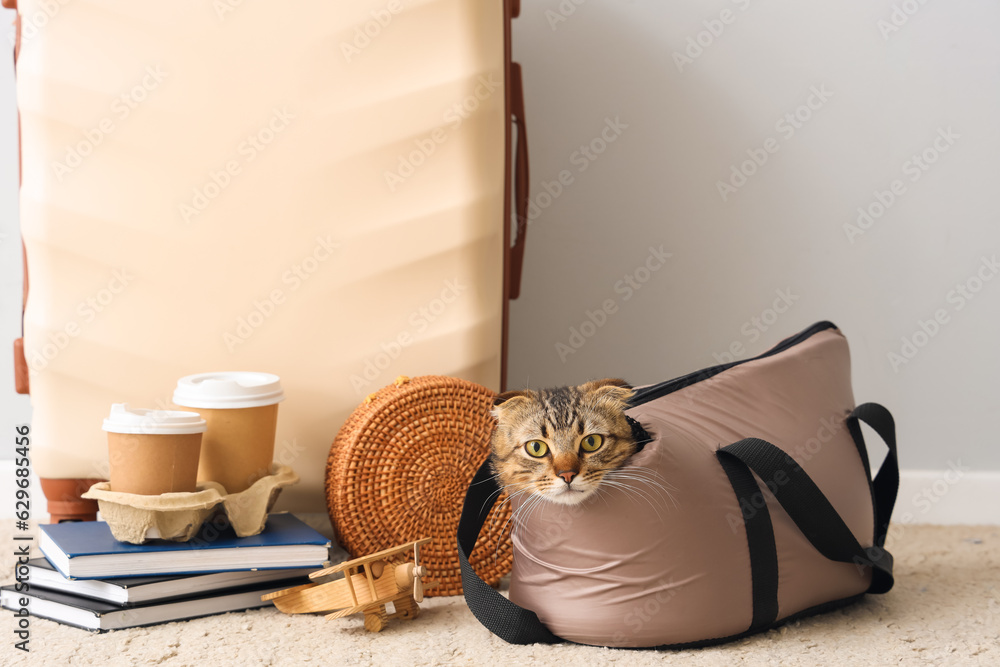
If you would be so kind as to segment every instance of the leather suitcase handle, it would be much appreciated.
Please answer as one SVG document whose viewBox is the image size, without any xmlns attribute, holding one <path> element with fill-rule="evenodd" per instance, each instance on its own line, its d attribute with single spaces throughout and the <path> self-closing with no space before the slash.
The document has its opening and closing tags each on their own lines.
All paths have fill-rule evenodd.
<svg viewBox="0 0 1000 667">
<path fill-rule="evenodd" d="M 29 369 L 24 356 L 23 337 L 14 340 L 14 361 L 15 391 L 20 394 L 29 394 Z M 22 333 L 23 331 L 23 321 L 24 305 L 27 299 L 29 284 L 26 251 L 22 241 L 23 277 L 22 318 Z M 20 14 L 16 16 L 15 21 L 16 40 L 14 50 L 14 61 L 16 65 L 19 52 L 21 32 Z M 17 0 L 2 0 L 3 7 L 11 9 L 17 9 Z M 18 140 L 20 144 L 20 127 L 18 127 Z M 20 170 L 20 145 L 19 146 L 19 172 Z"/>
<path fill-rule="evenodd" d="M 516 230 L 516 238 L 510 250 L 509 299 L 519 298 L 528 219 L 528 207 L 530 191 L 527 136 L 525 119 L 522 71 L 520 64 L 512 62 L 510 68 L 511 113 L 517 129 L 517 137 L 515 151 L 514 194 L 515 198 Z"/>
</svg>

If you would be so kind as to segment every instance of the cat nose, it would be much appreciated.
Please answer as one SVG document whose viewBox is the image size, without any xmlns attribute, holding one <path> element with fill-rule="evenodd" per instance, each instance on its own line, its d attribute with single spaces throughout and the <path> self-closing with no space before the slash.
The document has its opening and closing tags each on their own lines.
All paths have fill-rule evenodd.
<svg viewBox="0 0 1000 667">
<path fill-rule="evenodd" d="M 557 476 L 561 477 L 567 484 L 571 484 L 573 479 L 578 473 L 572 470 L 566 470 L 557 472 Z"/>
</svg>

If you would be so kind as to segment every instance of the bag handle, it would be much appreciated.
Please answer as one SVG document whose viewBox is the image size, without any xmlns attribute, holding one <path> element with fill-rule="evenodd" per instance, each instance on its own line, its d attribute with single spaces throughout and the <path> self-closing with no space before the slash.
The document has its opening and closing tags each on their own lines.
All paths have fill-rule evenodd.
<svg viewBox="0 0 1000 667">
<path fill-rule="evenodd" d="M 854 439 L 867 471 L 868 469 L 867 451 L 858 422 L 866 422 L 885 443 L 888 449 L 887 455 L 879 471 L 872 481 L 872 494 L 875 511 L 875 545 L 879 547 L 884 546 L 898 491 L 899 473 L 894 419 L 886 408 L 876 403 L 866 403 L 857 407 L 848 418 L 847 423 L 850 433 Z"/>
<path fill-rule="evenodd" d="M 530 191 L 527 137 L 524 107 L 523 78 L 520 63 L 510 62 L 510 80 L 511 114 L 517 130 L 514 164 L 514 187 L 516 226 L 516 238 L 510 250 L 510 264 L 508 294 L 510 299 L 518 298 L 520 289 L 528 220 L 528 207 Z M 503 224 L 511 224 L 508 220 Z"/>
<path fill-rule="evenodd" d="M 873 568 L 873 576 L 868 593 L 885 593 L 893 587 L 893 557 L 883 547 L 898 487 L 898 466 L 893 420 L 887 409 L 874 403 L 868 403 L 856 408 L 848 418 L 848 424 L 860 420 L 870 424 L 886 442 L 889 452 L 872 484 L 873 508 L 875 515 L 874 545 L 868 548 L 862 547 L 846 524 L 823 493 L 796 461 L 778 447 L 764 440 L 749 437 L 719 450 L 718 457 L 733 457 L 747 466 L 762 479 L 780 479 L 783 474 L 789 481 L 772 489 L 774 496 L 813 546 L 828 559 Z M 858 451 L 865 457 L 863 440 Z M 851 432 L 861 432 L 855 426 Z"/>
<path fill-rule="evenodd" d="M 26 250 L 22 239 L 23 292 L 22 297 L 22 313 L 21 322 L 22 336 L 14 340 L 14 363 L 15 391 L 19 394 L 29 394 L 29 370 L 24 352 L 23 337 L 23 326 L 24 310 L 28 295 L 29 281 L 28 275 Z M 15 76 L 21 41 L 21 18 L 19 12 L 14 19 L 15 41 L 13 55 L 15 67 Z M 17 10 L 17 0 L 2 0 L 3 7 Z M 21 168 L 20 125 L 18 121 L 18 153 L 19 175 Z"/>
<path fill-rule="evenodd" d="M 487 461 L 480 467 L 472 481 L 465 498 L 457 534 L 457 541 L 464 596 L 469 608 L 483 626 L 502 639 L 512 644 L 557 643 L 564 641 L 550 632 L 533 612 L 513 603 L 480 578 L 471 565 L 468 558 L 474 548 L 480 532 L 502 489 L 499 485 Z"/>
</svg>

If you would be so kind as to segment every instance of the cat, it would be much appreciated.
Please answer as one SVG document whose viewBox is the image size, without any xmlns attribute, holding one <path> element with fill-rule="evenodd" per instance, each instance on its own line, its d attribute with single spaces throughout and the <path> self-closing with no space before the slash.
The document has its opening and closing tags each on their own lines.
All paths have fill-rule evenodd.
<svg viewBox="0 0 1000 667">
<path fill-rule="evenodd" d="M 510 495 L 534 496 L 561 505 L 576 505 L 593 496 L 601 485 L 625 487 L 624 480 L 614 478 L 625 462 L 640 449 L 647 439 L 641 427 L 624 414 L 634 389 L 621 379 L 603 379 L 579 385 L 536 391 L 510 391 L 496 396 L 492 413 L 498 422 L 491 438 L 491 467 L 501 486 Z"/>
</svg>

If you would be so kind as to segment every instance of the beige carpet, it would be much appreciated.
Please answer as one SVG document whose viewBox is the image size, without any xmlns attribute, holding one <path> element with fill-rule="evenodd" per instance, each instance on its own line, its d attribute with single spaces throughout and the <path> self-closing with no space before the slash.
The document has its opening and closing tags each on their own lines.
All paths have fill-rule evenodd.
<svg viewBox="0 0 1000 667">
<path fill-rule="evenodd" d="M 321 665 L 494 665 L 657 665 L 667 662 L 694 666 L 699 665 L 1000 665 L 1000 527 L 959 527 L 903 526 L 892 545 L 896 561 L 896 587 L 886 596 L 870 596 L 851 608 L 816 617 L 728 645 L 700 650 L 661 652 L 613 650 L 572 645 L 511 646 L 491 635 L 473 617 L 460 597 L 425 599 L 421 616 L 412 622 L 393 622 L 380 635 L 365 632 L 360 616 L 333 622 L 312 616 L 285 616 L 272 608 L 103 634 L 96 634 L 33 618 L 30 655 L 13 649 L 13 621 L 5 609 L 0 664 L 9 665 Z M 11 549 L 4 549 L 0 565 L 8 583 L 12 572 Z M 0 543 L 10 545 L 11 528 L 0 529 Z"/>
</svg>

